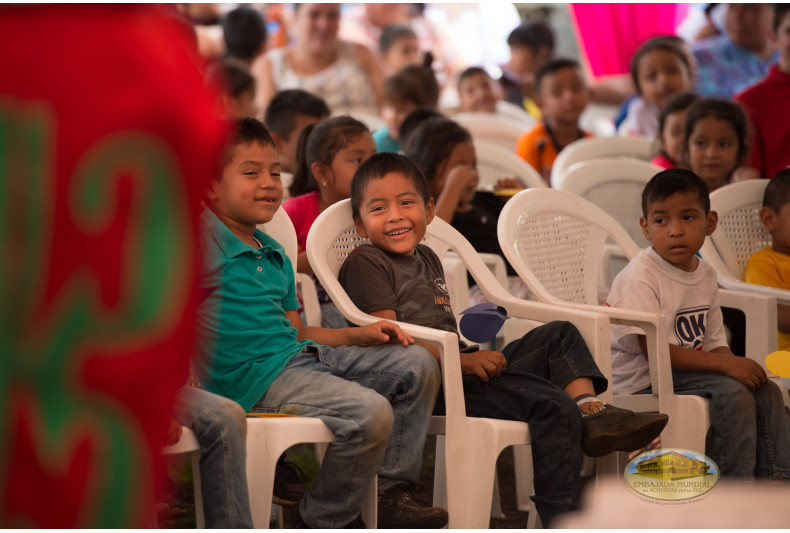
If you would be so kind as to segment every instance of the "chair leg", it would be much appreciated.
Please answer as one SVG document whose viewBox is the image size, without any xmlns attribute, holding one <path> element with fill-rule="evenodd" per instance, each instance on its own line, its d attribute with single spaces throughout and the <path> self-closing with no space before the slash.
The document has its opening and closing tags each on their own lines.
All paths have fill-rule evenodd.
<svg viewBox="0 0 790 533">
<path fill-rule="evenodd" d="M 493 518 L 502 519 L 506 517 L 502 510 L 501 503 L 500 489 L 499 484 L 498 474 L 495 468 L 494 477 L 494 483 L 492 495 L 492 500 L 490 516 Z"/>
<path fill-rule="evenodd" d="M 205 519 L 203 507 L 202 490 L 200 471 L 200 451 L 198 450 L 190 453 L 192 467 L 196 520 L 196 528 L 201 529 L 205 528 Z"/>
<path fill-rule="evenodd" d="M 445 443 L 446 439 L 445 435 L 436 435 L 436 442 L 435 463 L 434 478 L 433 506 L 441 507 L 447 509 L 447 485 L 446 470 Z"/>
<path fill-rule="evenodd" d="M 516 497 L 517 509 L 521 511 L 528 511 L 532 508 L 533 504 L 530 498 L 534 493 L 533 480 L 533 472 L 531 451 L 531 447 L 526 445 L 513 446 L 514 466 L 514 472 L 516 483 Z"/>
</svg>

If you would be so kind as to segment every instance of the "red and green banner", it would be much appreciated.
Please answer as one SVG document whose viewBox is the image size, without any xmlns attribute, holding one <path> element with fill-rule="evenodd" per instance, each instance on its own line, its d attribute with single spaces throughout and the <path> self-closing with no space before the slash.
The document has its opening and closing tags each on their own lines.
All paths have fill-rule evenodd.
<svg viewBox="0 0 790 533">
<path fill-rule="evenodd" d="M 0 12 L 0 49 L 4 50 L 0 75 L 0 527 L 72 528 L 141 527 L 153 525 L 153 504 L 162 468 L 161 450 L 175 392 L 185 381 L 192 346 L 198 260 L 196 233 L 199 202 L 209 176 L 214 172 L 223 137 L 210 96 L 203 90 L 199 65 L 186 29 L 159 7 L 82 5 L 8 7 Z"/>
</svg>

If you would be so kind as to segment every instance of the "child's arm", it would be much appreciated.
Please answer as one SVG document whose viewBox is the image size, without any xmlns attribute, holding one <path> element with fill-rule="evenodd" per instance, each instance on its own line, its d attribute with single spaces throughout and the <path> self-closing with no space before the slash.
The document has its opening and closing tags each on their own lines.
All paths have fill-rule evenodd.
<svg viewBox="0 0 790 533">
<path fill-rule="evenodd" d="M 479 350 L 471 353 L 461 353 L 460 358 L 462 373 L 463 375 L 472 374 L 477 375 L 483 382 L 488 382 L 491 377 L 499 377 L 506 366 L 507 363 L 503 353 L 489 350 Z M 397 320 L 396 314 L 394 310 L 388 309 L 369 313 L 373 316 L 387 320 Z M 440 355 L 437 348 L 431 345 L 415 342 L 415 343 L 428 349 L 440 363 Z"/>
<path fill-rule="evenodd" d="M 469 165 L 459 165 L 450 170 L 435 206 L 435 215 L 450 224 L 454 214 L 458 207 L 465 190 L 472 186 L 472 183 L 479 179 L 477 171 Z"/>
<path fill-rule="evenodd" d="M 709 352 L 693 350 L 670 344 L 670 359 L 673 370 L 700 371 L 716 372 L 727 376 L 740 382 L 751 390 L 755 390 L 767 382 L 767 376 L 765 370 L 755 361 L 749 358 L 736 356 L 726 347 L 717 347 Z M 645 335 L 639 335 L 638 339 L 643 355 L 648 353 Z"/>
<path fill-rule="evenodd" d="M 297 263 L 296 267 L 298 272 L 313 275 L 314 273 L 308 259 L 306 252 L 300 252 L 297 256 Z"/>
<path fill-rule="evenodd" d="M 334 329 L 311 326 L 305 326 L 296 310 L 286 310 L 286 316 L 297 331 L 299 341 L 308 339 L 320 344 L 332 347 L 345 346 L 372 346 L 390 343 L 397 343 L 407 346 L 414 343 L 414 339 L 394 324 L 382 321 L 360 327 L 354 327 L 338 329 Z"/>
</svg>

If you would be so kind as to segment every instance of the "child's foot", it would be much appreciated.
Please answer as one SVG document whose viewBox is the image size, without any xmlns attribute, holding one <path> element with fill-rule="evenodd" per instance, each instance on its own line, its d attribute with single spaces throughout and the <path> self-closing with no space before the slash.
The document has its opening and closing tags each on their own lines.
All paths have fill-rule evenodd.
<svg viewBox="0 0 790 533">
<path fill-rule="evenodd" d="M 274 503 L 288 507 L 296 505 L 301 501 L 305 494 L 306 490 L 302 483 L 300 474 L 302 472 L 296 464 L 285 460 L 283 455 L 278 460 L 276 465 L 272 499 Z"/>
<path fill-rule="evenodd" d="M 635 413 L 629 410 L 623 409 L 597 401 L 586 403 L 580 406 L 583 416 L 583 426 L 581 444 L 583 452 L 590 457 L 598 457 L 606 455 L 614 451 L 630 452 L 642 448 L 658 437 L 668 422 L 668 415 L 659 413 Z"/>
</svg>

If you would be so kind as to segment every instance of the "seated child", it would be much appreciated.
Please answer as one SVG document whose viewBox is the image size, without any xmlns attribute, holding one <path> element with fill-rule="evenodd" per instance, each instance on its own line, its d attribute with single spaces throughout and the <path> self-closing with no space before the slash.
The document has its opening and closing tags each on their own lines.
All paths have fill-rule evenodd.
<svg viewBox="0 0 790 533">
<path fill-rule="evenodd" d="M 500 82 L 504 92 L 504 99 L 523 108 L 538 121 L 541 117 L 541 112 L 535 101 L 535 76 L 538 70 L 551 58 L 554 47 L 554 36 L 550 27 L 544 22 L 536 21 L 523 23 L 512 31 L 508 36 L 507 43 L 510 50 L 510 59 L 507 64 L 502 67 L 503 72 Z"/>
<path fill-rule="evenodd" d="M 231 10 L 222 20 L 223 36 L 228 57 L 232 61 L 236 62 L 241 66 L 248 69 L 254 60 L 265 51 L 267 36 L 266 20 L 261 12 L 251 7 L 244 6 Z"/>
<path fill-rule="evenodd" d="M 579 119 L 587 104 L 589 95 L 577 62 L 570 59 L 560 58 L 549 61 L 536 74 L 535 93 L 543 118 L 541 122 L 531 130 L 527 131 L 516 141 L 515 152 L 540 173 L 549 186 L 552 167 L 560 151 L 569 144 L 577 140 L 591 135 L 579 128 Z"/>
<path fill-rule="evenodd" d="M 744 281 L 752 283 L 786 290 L 790 290 L 790 169 L 784 169 L 775 175 L 769 182 L 764 193 L 763 206 L 760 211 L 760 220 L 771 233 L 773 242 L 772 246 L 764 248 L 750 257 L 744 269 Z M 790 306 L 779 304 L 778 309 L 778 349 L 783 350 L 790 350 Z"/>
<path fill-rule="evenodd" d="M 650 39 L 641 45 L 632 58 L 630 68 L 632 79 L 638 95 L 629 103 L 626 117 L 617 130 L 621 135 L 642 136 L 654 139 L 659 135 L 658 118 L 660 110 L 669 96 L 680 92 L 693 90 L 691 57 L 684 44 L 679 38 L 671 36 L 661 36 Z"/>
<path fill-rule="evenodd" d="M 630 451 L 647 445 L 660 434 L 668 419 L 666 415 L 655 413 L 635 413 L 605 404 L 594 395 L 607 389 L 607 380 L 600 372 L 578 330 L 570 322 L 553 322 L 537 328 L 504 348 L 503 352 L 469 349 L 462 343 L 461 363 L 467 415 L 528 422 L 532 438 L 535 495 L 534 499 L 544 527 L 550 527 L 555 517 L 578 506 L 581 451 L 593 457 L 605 455 L 615 450 Z M 425 179 L 417 166 L 404 155 L 385 153 L 371 157 L 355 174 L 351 198 L 354 221 L 358 234 L 369 239 L 372 244 L 360 246 L 345 260 L 338 278 L 352 300 L 361 310 L 373 315 L 458 333 L 457 325 L 449 304 L 440 260 L 429 247 L 421 243 L 434 213 L 434 203 Z M 436 347 L 425 346 L 438 356 Z"/>
<path fill-rule="evenodd" d="M 378 152 L 400 152 L 402 147 L 399 133 L 400 127 L 407 116 L 412 112 L 420 108 L 436 108 L 439 97 L 439 87 L 436 79 L 429 65 L 419 66 L 411 65 L 403 68 L 388 78 L 385 83 L 382 116 L 386 123 L 386 127 L 378 129 L 373 135 Z"/>
<path fill-rule="evenodd" d="M 723 476 L 743 478 L 790 478 L 790 428 L 778 386 L 768 380 L 765 370 L 752 359 L 735 356 L 728 347 L 724 331 L 715 270 L 696 255 L 707 236 L 716 229 L 718 215 L 710 210 L 709 193 L 704 181 L 692 172 L 684 169 L 671 169 L 660 172 L 648 182 L 643 192 L 641 226 L 651 246 L 643 250 L 615 277 L 607 304 L 612 307 L 660 313 L 667 325 L 674 389 L 676 393 L 697 395 L 708 399 L 711 426 L 709 449 L 705 452 L 714 460 Z M 639 328 L 627 326 L 612 326 L 612 350 L 613 384 L 615 393 L 629 394 L 651 389 L 645 337 Z"/>
<path fill-rule="evenodd" d="M 271 133 L 276 145 L 283 171 L 293 174 L 297 169 L 296 156 L 299 136 L 302 130 L 307 126 L 329 118 L 331 112 L 323 99 L 308 92 L 300 89 L 290 89 L 280 91 L 275 94 L 265 112 L 264 122 Z"/>
<path fill-rule="evenodd" d="M 498 98 L 495 91 L 494 82 L 488 73 L 482 67 L 469 67 L 462 72 L 459 76 L 457 84 L 457 88 L 459 100 L 459 106 L 456 112 L 478 112 L 495 113 Z"/>
<path fill-rule="evenodd" d="M 682 167 L 685 132 L 685 123 L 688 110 L 699 97 L 693 92 L 682 92 L 673 95 L 668 98 L 662 107 L 658 119 L 658 126 L 659 134 L 657 138 L 660 146 L 660 151 L 654 158 L 651 163 L 665 169 Z"/>
<path fill-rule="evenodd" d="M 418 66 L 423 64 L 423 58 L 419 46 L 418 38 L 413 30 L 405 25 L 394 24 L 386 27 L 382 30 L 379 40 L 379 51 L 383 61 L 383 69 L 386 74 L 390 75 L 400 70 L 404 67 L 412 65 Z"/>
<path fill-rule="evenodd" d="M 221 106 L 221 115 L 234 118 L 253 117 L 257 114 L 253 101 L 255 90 L 255 80 L 247 70 L 233 63 L 219 61 L 214 63 L 207 68 L 205 76 L 206 83 L 220 92 Z"/>
<path fill-rule="evenodd" d="M 769 71 L 763 80 L 735 96 L 734 100 L 744 106 L 748 114 L 754 132 L 748 167 L 756 177 L 768 178 L 783 168 L 790 166 L 790 152 L 787 147 L 790 146 L 790 121 L 786 117 L 790 116 L 790 3 L 774 3 L 774 33 L 777 37 L 779 60 L 771 66 Z"/>
<path fill-rule="evenodd" d="M 440 508 L 422 508 L 414 500 L 408 485 L 418 482 L 424 442 L 441 379 L 437 360 L 422 346 L 408 346 L 414 341 L 394 324 L 384 321 L 362 327 L 332 330 L 305 326 L 299 317 L 292 266 L 281 245 L 256 226 L 270 222 L 281 202 L 280 166 L 272 137 L 258 120 L 244 118 L 235 126 L 220 165 L 221 173 L 210 181 L 200 221 L 204 259 L 198 284 L 201 291 L 207 294 L 197 311 L 196 359 L 201 362 L 197 375 L 208 390 L 236 401 L 245 411 L 293 414 L 320 418 L 337 437 L 328 449 L 317 477 L 292 515 L 292 526 L 320 528 L 364 527 L 358 515 L 369 481 L 379 475 L 378 528 L 437 528 L 447 524 L 447 512 Z M 398 438 L 389 439 L 395 420 Z"/>
<path fill-rule="evenodd" d="M 694 172 L 704 181 L 711 192 L 731 182 L 732 176 L 744 160 L 748 152 L 747 135 L 748 131 L 747 118 L 741 107 L 730 100 L 715 98 L 703 98 L 698 100 L 689 108 L 685 126 L 684 149 L 684 166 Z"/>
</svg>

